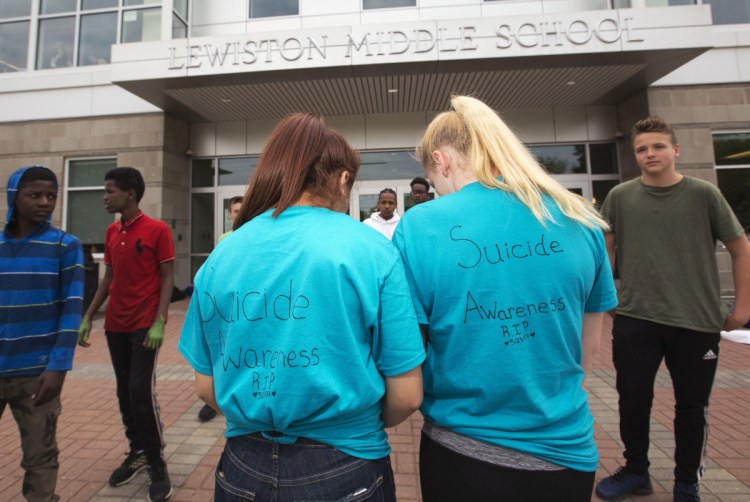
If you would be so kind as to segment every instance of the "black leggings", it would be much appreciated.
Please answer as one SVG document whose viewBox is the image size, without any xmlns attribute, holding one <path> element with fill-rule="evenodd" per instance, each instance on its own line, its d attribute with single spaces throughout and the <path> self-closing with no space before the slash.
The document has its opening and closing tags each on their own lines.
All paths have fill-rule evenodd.
<svg viewBox="0 0 750 502">
<path fill-rule="evenodd" d="M 422 432 L 420 450 L 420 478 L 422 494 L 424 502 L 459 501 L 463 500 L 475 502 L 490 501 L 525 502 L 590 502 L 596 472 L 584 472 L 567 469 L 552 471 L 531 471 L 508 468 L 477 460 L 455 452 L 437 443 Z"/>
</svg>

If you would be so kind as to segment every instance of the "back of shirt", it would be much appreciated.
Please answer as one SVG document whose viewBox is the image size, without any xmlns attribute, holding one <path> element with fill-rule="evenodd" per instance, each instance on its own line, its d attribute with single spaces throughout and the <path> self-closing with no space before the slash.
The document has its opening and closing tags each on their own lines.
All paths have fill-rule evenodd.
<svg viewBox="0 0 750 502">
<path fill-rule="evenodd" d="M 178 348 L 198 372 L 213 376 L 218 404 L 227 418 L 227 436 L 269 431 L 280 433 L 279 441 L 294 441 L 296 437 L 305 437 L 329 444 L 351 455 L 372 459 L 387 456 L 389 449 L 380 416 L 385 377 L 399 375 L 417 367 L 425 357 L 403 269 L 397 252 L 386 239 L 346 215 L 315 207 L 290 207 L 273 219 L 270 210 L 250 221 L 221 241 L 195 277 L 195 289 Z"/>
<path fill-rule="evenodd" d="M 397 228 L 393 242 L 402 254 L 419 322 L 429 326 L 428 358 L 423 369 L 425 393 L 422 411 L 428 419 L 455 432 L 485 442 L 511 448 L 563 466 L 586 471 L 595 470 L 598 458 L 593 438 L 593 423 L 583 385 L 581 329 L 584 312 L 605 312 L 616 305 L 615 292 L 601 230 L 586 228 L 564 217 L 553 203 L 547 204 L 556 221 L 542 225 L 515 196 L 473 183 L 454 193 L 410 209 Z"/>
</svg>

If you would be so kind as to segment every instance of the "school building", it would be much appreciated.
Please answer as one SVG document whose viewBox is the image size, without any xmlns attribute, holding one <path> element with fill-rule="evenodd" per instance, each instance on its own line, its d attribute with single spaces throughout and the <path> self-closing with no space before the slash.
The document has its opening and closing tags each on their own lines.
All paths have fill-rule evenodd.
<svg viewBox="0 0 750 502">
<path fill-rule="evenodd" d="M 409 181 L 423 171 L 411 154 L 425 126 L 436 113 L 447 108 L 451 94 L 471 94 L 485 101 L 500 113 L 562 185 L 598 202 L 614 185 L 637 174 L 627 134 L 634 121 L 648 114 L 658 114 L 674 124 L 682 147 L 679 169 L 717 184 L 750 232 L 750 0 L 11 0 L 0 0 L 0 172 L 3 188 L 10 173 L 22 165 L 45 164 L 58 174 L 62 188 L 54 222 L 77 236 L 100 260 L 105 226 L 113 221 L 102 205 L 104 172 L 115 166 L 135 166 L 143 172 L 148 186 L 141 206 L 148 215 L 165 220 L 172 230 L 177 254 L 175 283 L 184 288 L 228 226 L 227 199 L 243 193 L 268 134 L 280 118 L 296 110 L 320 113 L 361 152 L 362 168 L 350 202 L 351 217 L 365 219 L 382 187 L 395 188 L 401 213 L 411 205 Z M 719 249 L 726 292 L 731 293 L 731 275 L 725 254 Z"/>
</svg>

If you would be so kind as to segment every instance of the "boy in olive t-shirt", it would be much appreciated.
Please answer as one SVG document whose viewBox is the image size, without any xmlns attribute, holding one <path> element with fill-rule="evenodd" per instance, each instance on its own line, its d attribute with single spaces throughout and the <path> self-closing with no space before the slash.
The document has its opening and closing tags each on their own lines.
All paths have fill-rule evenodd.
<svg viewBox="0 0 750 502">
<path fill-rule="evenodd" d="M 674 164 L 680 149 L 671 127 L 659 117 L 650 117 L 636 123 L 632 130 L 633 148 L 642 176 L 613 188 L 603 203 L 602 214 L 611 226 L 605 240 L 613 267 L 616 254 L 621 280 L 619 303 L 614 321 L 612 346 L 619 398 L 620 429 L 626 465 L 597 485 L 596 495 L 603 500 L 617 500 L 632 495 L 645 495 L 653 492 L 648 470 L 649 423 L 655 376 L 663 359 L 666 363 L 673 381 L 676 403 L 675 430 L 675 471 L 674 498 L 675 502 L 700 501 L 699 486 L 704 467 L 709 399 L 718 362 L 720 331 L 738 329 L 750 319 L 750 245 L 742 227 L 718 189 L 709 183 L 677 172 Z M 717 238 L 725 244 L 732 258 L 736 300 L 734 310 L 729 314 L 721 302 L 715 248 Z"/>
</svg>

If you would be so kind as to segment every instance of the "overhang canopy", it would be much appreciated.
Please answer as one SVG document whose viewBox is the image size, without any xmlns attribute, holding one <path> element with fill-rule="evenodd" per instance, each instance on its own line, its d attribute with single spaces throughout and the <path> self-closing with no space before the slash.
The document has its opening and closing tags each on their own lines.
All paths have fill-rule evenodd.
<svg viewBox="0 0 750 502">
<path fill-rule="evenodd" d="M 452 94 L 472 94 L 498 110 L 616 104 L 711 48 L 711 19 L 708 5 L 670 8 L 595 11 L 537 16 L 470 19 L 373 26 L 322 28 L 292 32 L 212 37 L 118 45 L 113 49 L 112 81 L 166 111 L 192 122 L 219 122 L 278 118 L 295 111 L 311 111 L 327 116 L 444 111 Z"/>
</svg>

